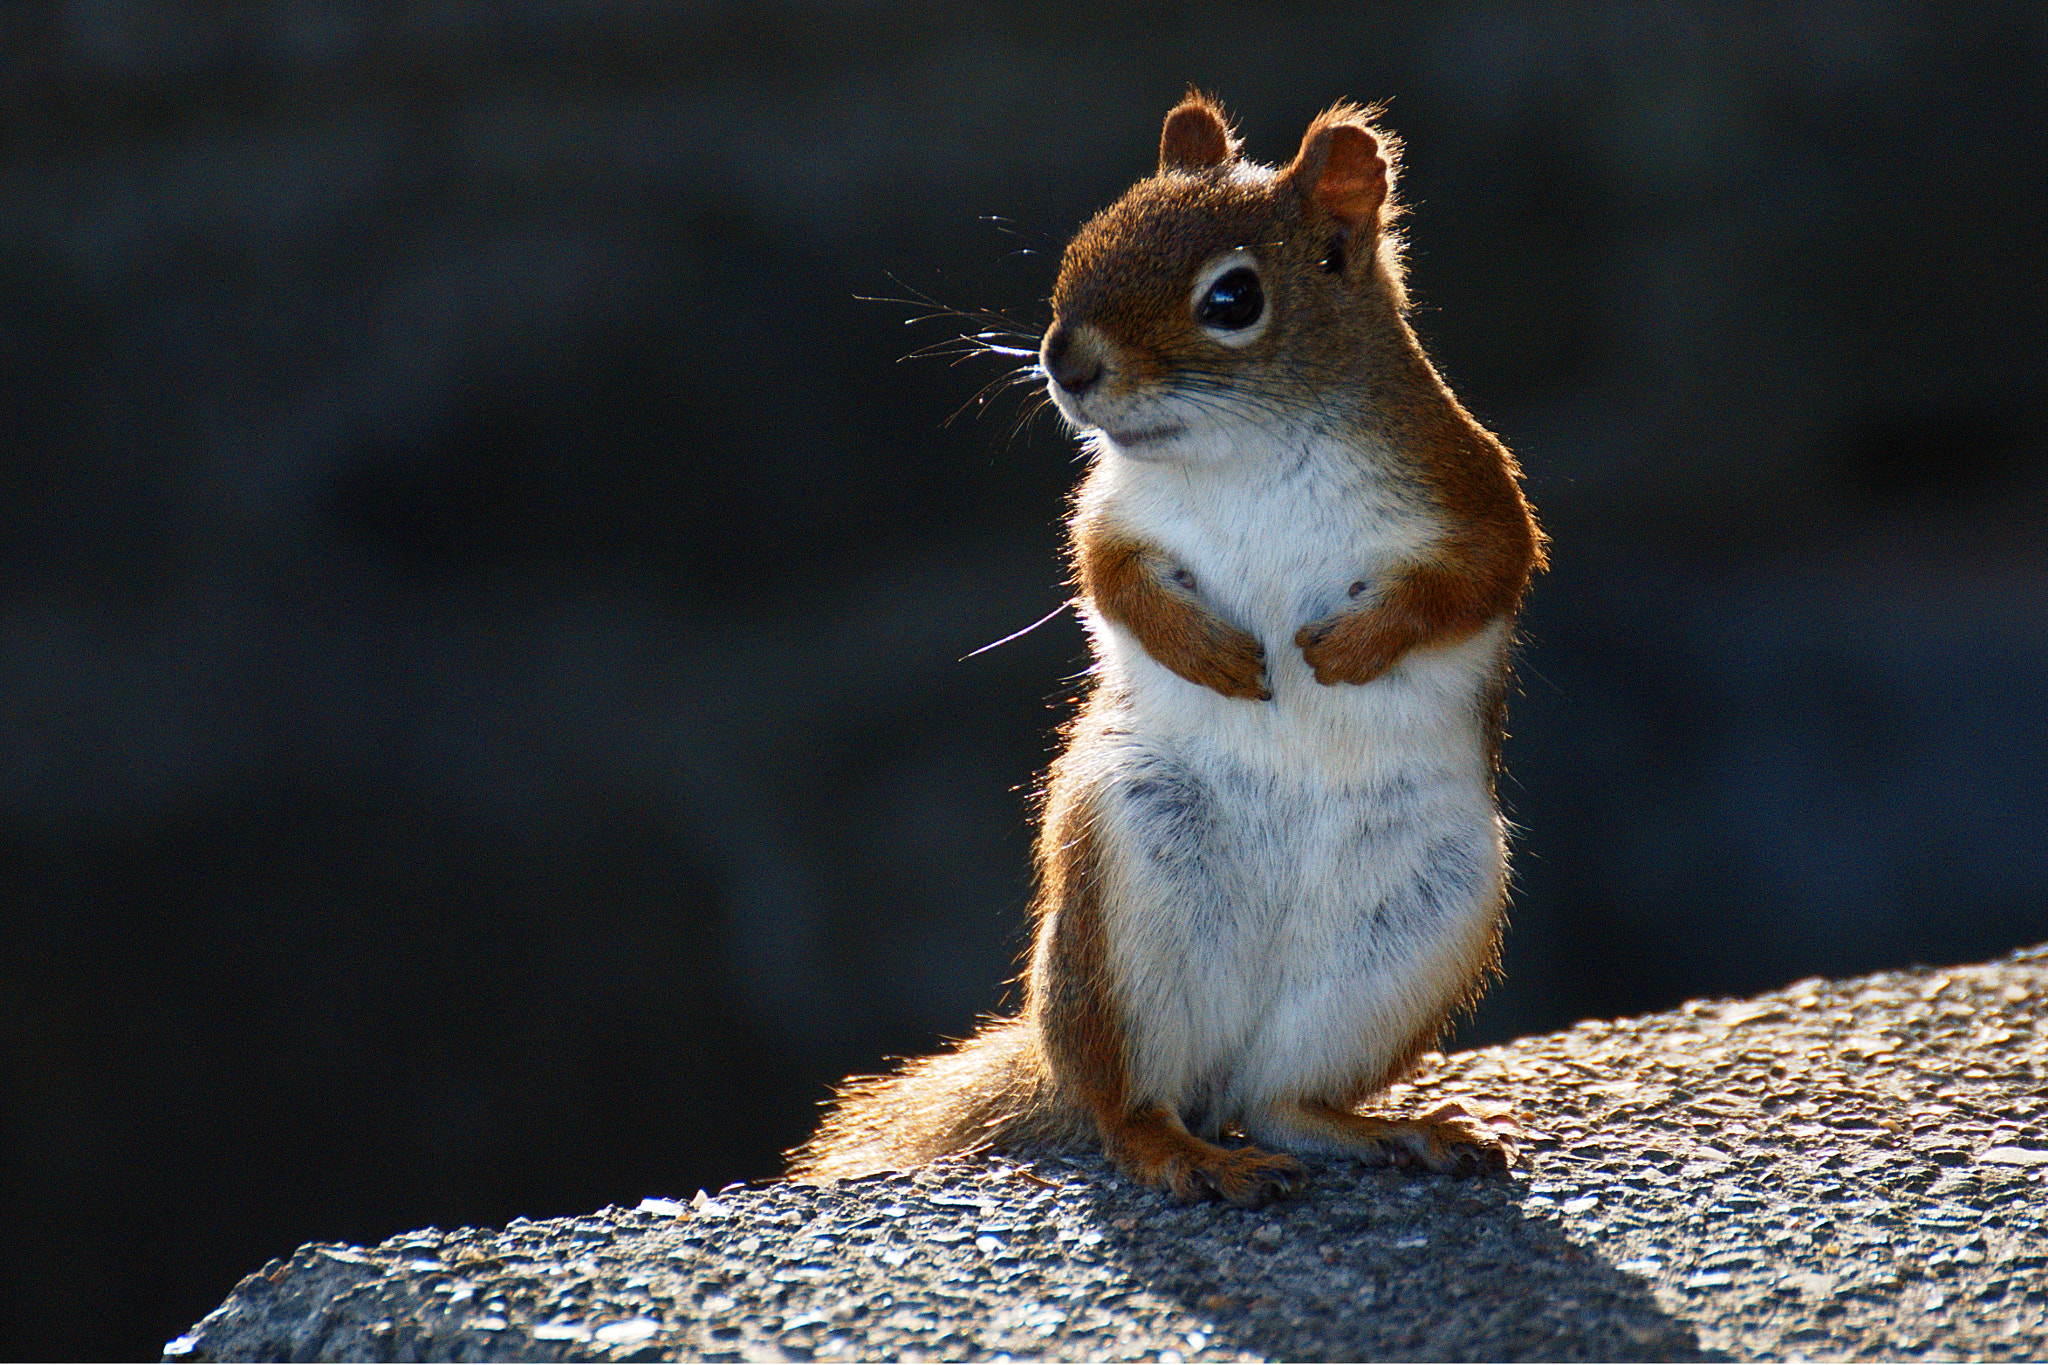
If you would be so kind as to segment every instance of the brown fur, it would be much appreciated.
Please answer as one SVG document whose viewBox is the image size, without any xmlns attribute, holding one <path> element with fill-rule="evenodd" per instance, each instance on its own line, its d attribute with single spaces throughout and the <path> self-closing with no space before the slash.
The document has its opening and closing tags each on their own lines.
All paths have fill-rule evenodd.
<svg viewBox="0 0 2048 1365">
<path fill-rule="evenodd" d="M 1162 128 L 1159 167 L 1161 173 L 1176 171 L 1196 172 L 1235 159 L 1238 154 L 1238 142 L 1219 106 L 1211 99 L 1198 91 L 1192 91 L 1169 113 Z"/>
<path fill-rule="evenodd" d="M 1271 695 L 1264 684 L 1264 648 L 1252 634 L 1225 622 L 1201 605 L 1193 582 L 1177 583 L 1166 557 L 1143 542 L 1103 526 L 1088 524 L 1079 527 L 1075 539 L 1078 588 L 1103 614 L 1127 627 L 1137 636 L 1151 656 L 1183 678 L 1229 697 L 1268 701 Z"/>
<path fill-rule="evenodd" d="M 1402 572 L 1372 606 L 1304 625 L 1294 637 L 1319 682 L 1363 684 L 1381 675 L 1412 648 L 1458 643 L 1518 604 L 1529 560 L 1494 538 L 1461 530 L 1438 546 L 1439 563 L 1413 565 Z"/>
<path fill-rule="evenodd" d="M 1133 1177 L 1183 1196 L 1214 1193 L 1240 1205 L 1264 1202 L 1304 1169 L 1297 1160 L 1251 1148 L 1225 1149 L 1191 1135 L 1177 1116 L 1157 1105 L 1133 1106 L 1128 1098 L 1125 1023 L 1110 994 L 1097 864 L 1088 807 L 1055 763 L 1038 851 L 1041 885 L 1034 904 L 1035 938 L 1027 980 L 1027 1005 L 1022 1018 L 994 1021 L 949 1052 L 912 1061 L 896 1075 L 854 1078 L 841 1086 L 832 1109 L 808 1142 L 790 1154 L 793 1177 L 827 1179 L 920 1165 L 942 1156 L 994 1147 L 1071 1146 L 1092 1136 Z M 1084 711 L 1070 753 L 1086 744 L 1077 734 L 1099 722 Z"/>
<path fill-rule="evenodd" d="M 1408 326 L 1395 189 L 1401 145 L 1357 105 L 1337 105 L 1313 121 L 1294 160 L 1267 183 L 1237 175 L 1238 142 L 1216 102 L 1191 91 L 1162 126 L 1159 173 L 1086 224 L 1069 246 L 1052 299 L 1056 322 L 1046 341 L 1069 375 L 1090 377 L 1090 362 L 1114 355 L 1100 382 L 1143 386 L 1169 374 L 1249 384 L 1395 458 L 1402 486 L 1435 512 L 1444 532 L 1426 552 L 1341 613 L 1303 626 L 1294 640 L 1323 685 L 1359 685 L 1379 676 L 1407 651 L 1456 642 L 1516 607 L 1544 552 L 1511 455 L 1456 402 Z M 1183 1195 L 1207 1192 L 1251 1204 L 1286 1186 L 1301 1164 L 1254 1148 L 1223 1149 L 1191 1135 L 1178 1114 L 1131 1099 L 1127 1042 L 1139 1022 L 1123 1017 L 1110 983 L 1099 855 L 1081 772 L 1106 710 L 1091 703 L 1076 720 L 1048 780 L 1024 1010 L 938 1056 L 911 1061 L 897 1075 L 849 1080 L 812 1140 L 792 1154 L 792 1175 L 817 1179 L 920 1164 L 952 1151 L 1094 1140 L 1131 1175 Z M 1254 636 L 1218 618 L 1160 550 L 1101 517 L 1076 519 L 1072 554 L 1078 591 L 1176 675 L 1232 698 L 1267 701 L 1263 651 Z M 1395 1160 L 1456 1172 L 1498 1164 L 1499 1150 L 1449 1116 L 1397 1121 L 1360 1117 L 1351 1108 L 1407 1071 L 1496 969 L 1498 918 L 1470 943 L 1464 981 L 1387 1065 L 1336 1095 L 1304 1098 L 1290 1118 L 1301 1132 L 1336 1137 Z M 1196 265 L 1238 245 L 1259 248 L 1266 285 L 1291 326 L 1270 328 L 1222 363 L 1192 320 L 1185 296 L 1159 282 L 1191 278 Z M 1497 749 L 1506 666 L 1497 689 L 1477 702 Z"/>
<path fill-rule="evenodd" d="M 1325 215 L 1351 233 L 1379 234 L 1381 208 L 1387 203 L 1391 185 L 1391 165 L 1381 153 L 1381 135 L 1370 127 L 1368 112 L 1351 105 L 1341 105 L 1318 116 L 1306 134 L 1296 158 L 1280 179 Z"/>
</svg>

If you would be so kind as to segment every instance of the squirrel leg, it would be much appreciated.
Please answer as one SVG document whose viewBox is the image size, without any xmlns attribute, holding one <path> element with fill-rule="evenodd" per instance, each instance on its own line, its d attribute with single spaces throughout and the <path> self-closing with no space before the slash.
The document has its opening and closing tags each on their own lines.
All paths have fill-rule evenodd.
<svg viewBox="0 0 2048 1365">
<path fill-rule="evenodd" d="M 1091 1118 L 1108 1157 L 1135 1180 L 1163 1187 L 1182 1199 L 1214 1194 L 1239 1205 L 1258 1205 L 1287 1189 L 1304 1168 L 1292 1158 L 1251 1148 L 1224 1149 L 1195 1137 L 1172 1107 L 1133 1096 L 1129 1078 L 1128 1023 L 1112 992 L 1105 922 L 1097 794 L 1062 781 L 1056 769 L 1041 844 L 1041 890 L 1038 934 L 1030 970 L 1027 1014 L 1038 1028 L 1049 1073 L 1071 1109 Z"/>
<path fill-rule="evenodd" d="M 1101 527 L 1090 527 L 1081 534 L 1078 569 L 1082 591 L 1104 616 L 1130 630 L 1153 658 L 1179 676 L 1231 698 L 1269 700 L 1263 647 L 1254 635 L 1222 620 L 1200 600 L 1193 577 L 1156 548 Z"/>
<path fill-rule="evenodd" d="M 1210 1144 L 1190 1134 L 1177 1114 L 1156 1103 L 1118 1114 L 1097 1114 L 1107 1153 L 1132 1178 L 1162 1187 L 1182 1200 L 1216 1195 L 1239 1206 L 1258 1206 L 1289 1190 L 1306 1168 L 1294 1158 L 1253 1147 L 1229 1149 Z"/>
<path fill-rule="evenodd" d="M 1424 565 L 1405 570 L 1372 604 L 1307 623 L 1296 632 L 1295 641 L 1320 684 L 1367 683 L 1385 673 L 1407 651 L 1424 643 L 1449 643 L 1474 633 L 1494 614 L 1487 603 L 1475 602 L 1472 584 L 1460 576 Z"/>
<path fill-rule="evenodd" d="M 1366 683 L 1386 672 L 1409 650 L 1424 645 L 1447 645 L 1471 636 L 1494 619 L 1515 610 L 1540 551 L 1531 528 L 1523 522 L 1474 524 L 1437 547 L 1434 562 L 1412 564 L 1395 574 L 1369 603 L 1303 624 L 1294 637 L 1319 684 Z M 1367 597 L 1368 585 L 1363 581 L 1352 586 L 1353 596 Z"/>
<path fill-rule="evenodd" d="M 1444 1175 L 1473 1176 L 1506 1170 L 1509 1158 L 1499 1143 L 1459 1119 L 1463 1112 L 1450 1104 L 1414 1120 L 1396 1120 L 1363 1116 L 1322 1101 L 1304 1101 L 1276 1108 L 1246 1122 L 1245 1127 L 1253 1139 L 1302 1153 L 1353 1158 L 1370 1164 L 1422 1168 Z"/>
</svg>

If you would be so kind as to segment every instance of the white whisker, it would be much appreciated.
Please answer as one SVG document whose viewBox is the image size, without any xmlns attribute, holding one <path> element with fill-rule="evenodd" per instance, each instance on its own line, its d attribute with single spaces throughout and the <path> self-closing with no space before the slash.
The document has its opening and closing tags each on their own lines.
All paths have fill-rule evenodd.
<svg viewBox="0 0 2048 1365">
<path fill-rule="evenodd" d="M 1007 636 L 980 647 L 964 656 L 958 661 L 963 662 L 1002 645 L 1014 641 L 1048 623 L 1072 607 L 1072 602 L 1062 602 L 1059 606 L 1035 622 Z"/>
</svg>

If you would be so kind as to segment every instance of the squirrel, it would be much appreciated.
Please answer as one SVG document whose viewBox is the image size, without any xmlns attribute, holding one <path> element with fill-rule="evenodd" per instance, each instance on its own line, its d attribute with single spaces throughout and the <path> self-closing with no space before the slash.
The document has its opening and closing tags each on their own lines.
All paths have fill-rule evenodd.
<svg viewBox="0 0 2048 1365">
<path fill-rule="evenodd" d="M 1505 833 L 1494 795 L 1515 615 L 1546 550 L 1511 454 L 1450 393 L 1410 328 L 1393 191 L 1400 146 L 1369 109 L 1343 102 L 1316 117 L 1284 169 L 1245 160 L 1228 117 L 1210 97 L 1192 91 L 1164 120 L 1158 170 L 1084 225 L 1065 251 L 1039 356 L 1050 397 L 1092 457 L 1069 520 L 1073 581 L 1097 666 L 1045 784 L 1023 1011 L 892 1075 L 848 1079 L 810 1141 L 790 1153 L 793 1178 L 822 1179 L 912 1167 L 955 1152 L 1097 1143 L 1125 1174 L 1176 1194 L 1256 1205 L 1290 1189 L 1319 1155 L 1469 1174 L 1506 1165 L 1500 1146 L 1450 1108 L 1412 1121 L 1363 1116 L 1356 1107 L 1410 1069 L 1496 973 L 1506 890 Z"/>
</svg>

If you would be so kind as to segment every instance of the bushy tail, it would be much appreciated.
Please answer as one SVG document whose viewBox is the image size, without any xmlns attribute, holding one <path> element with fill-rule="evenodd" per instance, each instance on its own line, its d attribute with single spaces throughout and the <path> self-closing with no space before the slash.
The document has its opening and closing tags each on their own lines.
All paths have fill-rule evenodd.
<svg viewBox="0 0 2048 1365">
<path fill-rule="evenodd" d="M 948 1052 L 909 1061 L 894 1075 L 849 1078 L 811 1139 L 789 1154 L 791 1176 L 800 1179 L 840 1178 L 922 1165 L 942 1156 L 985 1148 L 1073 1144 L 1093 1135 L 1085 1114 L 1059 1096 L 1040 1048 L 1036 1029 L 1025 1019 L 996 1020 Z"/>
</svg>

